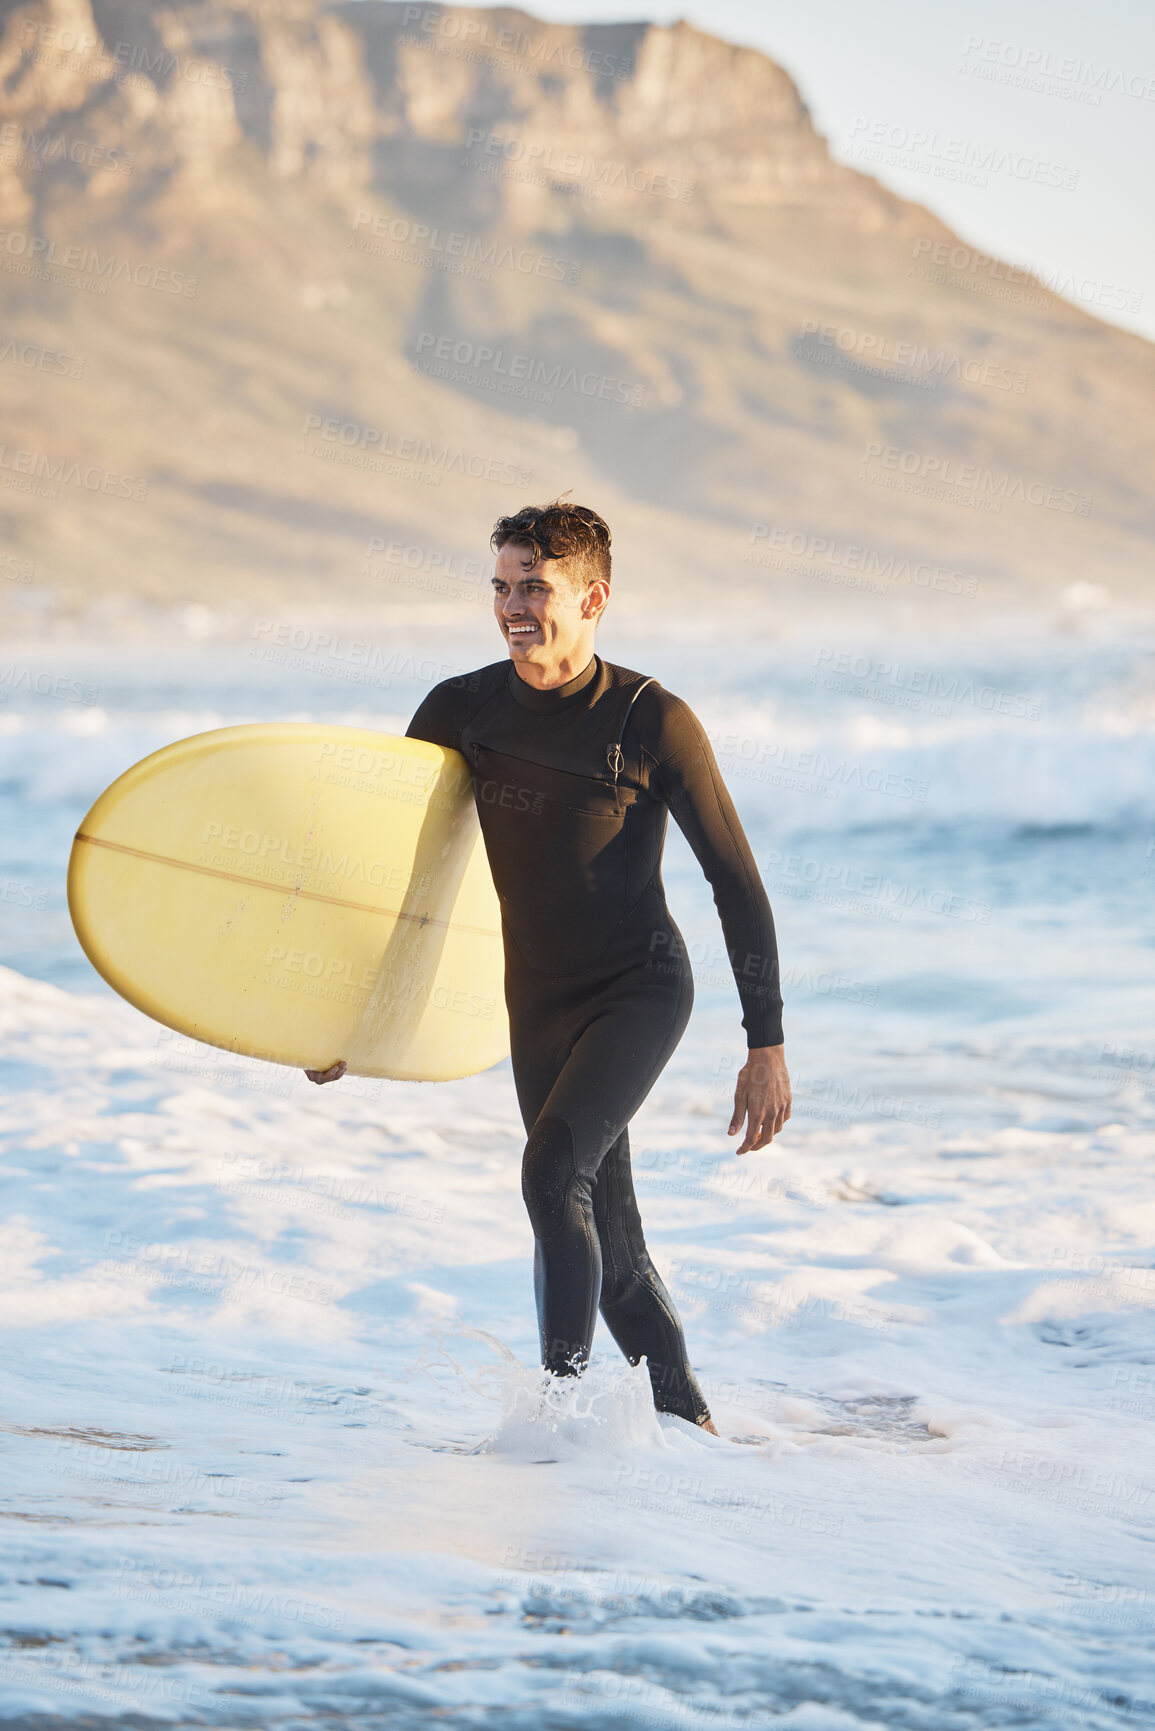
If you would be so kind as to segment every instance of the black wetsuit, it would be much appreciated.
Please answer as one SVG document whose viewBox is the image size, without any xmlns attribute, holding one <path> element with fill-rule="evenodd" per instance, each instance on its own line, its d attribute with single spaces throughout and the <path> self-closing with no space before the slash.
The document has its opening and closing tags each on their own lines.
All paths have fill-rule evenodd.
<svg viewBox="0 0 1155 1731">
<path fill-rule="evenodd" d="M 512 1067 L 526 1131 L 522 1186 L 535 1237 L 535 1285 L 544 1365 L 559 1374 L 579 1372 L 587 1362 L 598 1309 L 631 1364 L 646 1358 L 657 1408 L 700 1423 L 709 1412 L 690 1368 L 678 1315 L 646 1249 L 631 1177 L 627 1126 L 673 1052 L 690 1016 L 694 983 L 683 943 L 666 906 L 660 868 L 668 812 L 673 812 L 711 883 L 740 996 L 749 1047 L 782 1043 L 777 947 L 768 899 L 706 736 L 690 709 L 655 681 L 595 657 L 581 674 L 564 686 L 540 691 L 522 679 L 509 659 L 434 687 L 413 716 L 407 735 L 459 750 L 470 764 L 476 804 L 502 912 Z"/>
</svg>

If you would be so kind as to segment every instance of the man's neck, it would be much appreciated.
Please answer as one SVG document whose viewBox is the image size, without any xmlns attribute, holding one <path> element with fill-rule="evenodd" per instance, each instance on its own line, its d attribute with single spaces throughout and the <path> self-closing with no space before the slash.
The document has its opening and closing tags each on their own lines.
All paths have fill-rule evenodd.
<svg viewBox="0 0 1155 1731">
<path fill-rule="evenodd" d="M 583 657 L 580 651 L 549 667 L 537 663 L 513 664 L 516 672 L 523 682 L 537 690 L 549 690 L 568 684 L 589 668 L 594 658 L 593 645 Z"/>
</svg>

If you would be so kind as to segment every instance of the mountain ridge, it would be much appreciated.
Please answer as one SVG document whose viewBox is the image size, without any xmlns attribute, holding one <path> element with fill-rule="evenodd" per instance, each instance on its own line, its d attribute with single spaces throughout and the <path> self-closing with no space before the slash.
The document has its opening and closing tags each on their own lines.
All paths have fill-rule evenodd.
<svg viewBox="0 0 1155 1731">
<path fill-rule="evenodd" d="M 113 0 L 0 3 L 0 67 L 10 116 L 0 155 L 2 336 L 41 363 L 5 360 L 13 431 L 0 509 L 10 544 L 38 576 L 3 597 L 10 609 L 80 614 L 102 595 L 257 606 L 338 597 L 350 606 L 412 601 L 414 588 L 373 567 L 374 541 L 464 559 L 508 501 L 566 490 L 601 502 L 638 574 L 638 598 L 722 574 L 764 597 L 834 582 L 836 573 L 759 562 L 771 537 L 862 546 L 963 573 L 990 598 L 1047 594 L 1089 575 L 1122 594 L 1139 593 L 1150 527 L 1152 348 L 971 248 L 931 214 L 832 158 L 793 80 L 767 56 L 679 25 L 552 25 L 521 12 L 357 0 L 129 5 Z M 424 449 L 460 453 L 460 468 L 412 461 Z M 30 489 L 37 467 L 57 483 L 51 499 Z M 101 477 L 96 486 L 62 479 L 72 465 Z"/>
</svg>

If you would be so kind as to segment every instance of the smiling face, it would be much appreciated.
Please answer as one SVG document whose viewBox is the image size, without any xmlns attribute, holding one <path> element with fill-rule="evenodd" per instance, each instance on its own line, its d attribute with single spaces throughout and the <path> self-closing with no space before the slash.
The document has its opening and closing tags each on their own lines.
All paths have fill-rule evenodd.
<svg viewBox="0 0 1155 1731">
<path fill-rule="evenodd" d="M 592 658 L 594 630 L 609 595 L 608 585 L 598 579 L 586 588 L 576 584 L 568 572 L 569 560 L 541 559 L 531 567 L 532 547 L 508 541 L 498 552 L 493 583 L 495 616 L 509 647 L 510 656 L 527 682 L 542 687 L 560 684 L 582 672 Z"/>
</svg>

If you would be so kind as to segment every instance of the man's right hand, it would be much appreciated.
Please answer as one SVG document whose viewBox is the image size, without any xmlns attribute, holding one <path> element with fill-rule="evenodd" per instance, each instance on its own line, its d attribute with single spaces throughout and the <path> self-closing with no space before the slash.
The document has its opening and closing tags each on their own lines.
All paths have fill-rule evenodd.
<svg viewBox="0 0 1155 1731">
<path fill-rule="evenodd" d="M 767 1146 L 775 1135 L 780 1133 L 791 1114 L 792 1099 L 790 1082 L 785 1062 L 783 1044 L 775 1046 L 749 1049 L 746 1063 L 739 1072 L 735 1093 L 734 1113 L 728 1129 L 730 1135 L 738 1134 L 745 1118 L 747 1125 L 745 1137 L 736 1151 L 738 1155 Z"/>
<path fill-rule="evenodd" d="M 346 1072 L 347 1065 L 345 1060 L 339 1060 L 324 1070 L 306 1069 L 304 1073 L 310 1081 L 319 1085 L 340 1079 Z"/>
</svg>

